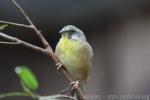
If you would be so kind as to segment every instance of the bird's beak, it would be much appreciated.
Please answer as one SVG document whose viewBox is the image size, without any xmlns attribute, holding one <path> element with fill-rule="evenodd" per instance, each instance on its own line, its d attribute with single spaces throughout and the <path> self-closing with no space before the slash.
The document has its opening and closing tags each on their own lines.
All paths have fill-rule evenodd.
<svg viewBox="0 0 150 100">
<path fill-rule="evenodd" d="M 65 32 L 64 29 L 61 29 L 59 32 L 59 34 L 61 34 Z"/>
<path fill-rule="evenodd" d="M 61 29 L 59 32 L 59 34 L 62 34 L 63 33 Z"/>
</svg>

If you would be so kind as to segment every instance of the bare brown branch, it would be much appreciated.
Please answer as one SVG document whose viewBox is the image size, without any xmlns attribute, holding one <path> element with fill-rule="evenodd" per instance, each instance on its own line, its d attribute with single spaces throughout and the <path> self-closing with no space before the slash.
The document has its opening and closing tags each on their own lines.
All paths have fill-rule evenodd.
<svg viewBox="0 0 150 100">
<path fill-rule="evenodd" d="M 15 42 L 8 42 L 0 41 L 0 44 L 4 44 L 11 45 L 16 45 L 20 43 Z"/>
<path fill-rule="evenodd" d="M 35 32 L 41 41 L 45 48 L 45 49 L 38 47 L 28 43 L 17 38 L 15 38 L 13 37 L 0 32 L 0 36 L 13 42 L 15 42 L 19 44 L 21 44 L 27 47 L 36 50 L 34 51 L 39 51 L 44 54 L 45 54 L 53 60 L 56 65 L 59 61 L 52 49 L 50 45 L 44 37 L 41 32 L 42 31 L 39 31 L 33 23 L 25 12 L 21 7 L 15 0 L 11 0 L 16 6 L 26 19 L 28 21 L 29 25 L 27 25 L 15 23 L 3 21 L 0 22 L 4 23 L 9 24 L 17 26 L 21 26 L 24 27 L 29 28 L 35 31 Z M 65 78 L 69 83 L 73 82 L 73 81 L 68 74 L 62 67 L 60 70 L 62 74 L 63 74 Z M 86 98 L 81 89 L 78 87 L 76 90 L 76 91 L 80 96 L 82 100 L 86 100 Z"/>
<path fill-rule="evenodd" d="M 30 25 L 34 24 L 32 22 L 25 12 L 22 8 L 15 0 L 11 0 L 19 10 L 23 15 L 26 19 Z"/>
<path fill-rule="evenodd" d="M 68 88 L 62 90 L 57 94 L 64 94 L 68 92 L 69 90 L 70 92 L 70 90 L 69 86 Z"/>
<path fill-rule="evenodd" d="M 10 41 L 12 41 L 12 43 L 19 45 L 24 45 L 24 46 L 32 49 L 43 53 L 44 51 L 44 49 L 37 46 L 35 46 L 31 44 L 17 38 L 7 35 L 4 33 L 0 32 L 0 37 L 1 37 Z M 2 42 L 5 43 L 10 43 L 8 42 Z"/>
<path fill-rule="evenodd" d="M 12 22 L 4 21 L 0 21 L 0 23 L 2 23 L 12 25 L 21 27 L 30 28 L 31 28 L 31 26 L 23 24 L 16 23 Z"/>
<path fill-rule="evenodd" d="M 31 27 L 36 33 L 40 39 L 46 49 L 48 47 L 49 45 L 49 44 L 44 37 L 41 32 L 42 31 L 39 31 L 33 23 L 25 12 L 22 8 L 15 0 L 11 0 L 16 6 L 26 19 L 30 25 Z"/>
</svg>

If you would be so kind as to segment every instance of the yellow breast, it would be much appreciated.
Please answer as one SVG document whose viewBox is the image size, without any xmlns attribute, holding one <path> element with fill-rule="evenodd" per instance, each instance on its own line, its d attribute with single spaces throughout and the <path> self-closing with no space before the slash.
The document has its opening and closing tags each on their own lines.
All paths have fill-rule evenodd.
<svg viewBox="0 0 150 100">
<path fill-rule="evenodd" d="M 69 56 L 71 54 L 72 56 L 72 53 L 77 51 L 80 45 L 78 41 L 74 41 L 69 39 L 66 37 L 62 37 L 60 41 L 60 46 L 61 50 L 64 50 L 64 53 Z"/>
<path fill-rule="evenodd" d="M 91 62 L 89 61 L 88 52 L 86 52 L 86 50 L 82 45 L 80 41 L 71 40 L 66 37 L 62 37 L 59 42 L 56 48 L 56 54 L 61 62 L 66 68 L 71 75 L 74 79 L 86 80 L 86 79 L 88 75 L 90 64 Z"/>
</svg>

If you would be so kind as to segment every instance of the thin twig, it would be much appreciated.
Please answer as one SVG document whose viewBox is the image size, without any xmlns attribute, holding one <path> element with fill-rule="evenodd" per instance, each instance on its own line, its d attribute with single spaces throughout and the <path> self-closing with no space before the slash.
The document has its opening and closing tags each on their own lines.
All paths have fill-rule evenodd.
<svg viewBox="0 0 150 100">
<path fill-rule="evenodd" d="M 4 33 L 0 32 L 0 37 L 4 37 L 3 38 L 8 40 L 14 42 L 14 45 L 16 42 L 17 45 L 21 44 L 19 45 L 24 45 L 24 46 L 32 49 L 40 52 L 43 53 L 44 49 L 39 47 L 26 42 L 17 38 L 7 35 Z"/>
<path fill-rule="evenodd" d="M 4 21 L 0 21 L 0 23 L 3 23 L 11 25 L 23 27 L 27 28 L 31 28 L 31 26 L 23 24 L 16 23 L 12 22 Z"/>
<path fill-rule="evenodd" d="M 11 0 L 16 6 L 26 19 L 32 28 L 36 33 L 40 39 L 46 49 L 48 47 L 49 45 L 49 44 L 41 33 L 41 31 L 39 31 L 33 23 L 25 12 L 22 8 L 15 0 Z"/>
<path fill-rule="evenodd" d="M 58 94 L 64 94 L 69 91 L 70 91 L 70 87 L 66 88 L 60 91 Z"/>
<path fill-rule="evenodd" d="M 40 95 L 39 100 L 78 100 L 75 98 L 70 96 L 64 95 L 54 95 L 50 96 L 41 96 Z"/>
<path fill-rule="evenodd" d="M 22 92 L 12 92 L 8 93 L 0 94 L 0 100 L 6 98 L 7 97 L 20 96 L 31 96 L 29 94 Z"/>
<path fill-rule="evenodd" d="M 32 24 L 32 22 L 25 12 L 22 8 L 15 0 L 11 0 L 19 10 L 23 15 L 29 23 L 30 24 Z"/>
<path fill-rule="evenodd" d="M 20 43 L 15 42 L 8 42 L 0 41 L 0 44 L 4 44 L 11 45 L 16 45 Z"/>
</svg>

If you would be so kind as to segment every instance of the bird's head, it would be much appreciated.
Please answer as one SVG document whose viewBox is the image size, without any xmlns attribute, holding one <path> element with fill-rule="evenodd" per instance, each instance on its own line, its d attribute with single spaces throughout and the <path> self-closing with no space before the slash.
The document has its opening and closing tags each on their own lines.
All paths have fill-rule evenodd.
<svg viewBox="0 0 150 100">
<path fill-rule="evenodd" d="M 62 36 L 63 37 L 67 37 L 69 39 L 81 41 L 86 41 L 86 38 L 83 32 L 78 28 L 72 25 L 68 25 L 64 27 L 60 30 L 61 31 L 59 32 Z"/>
</svg>

